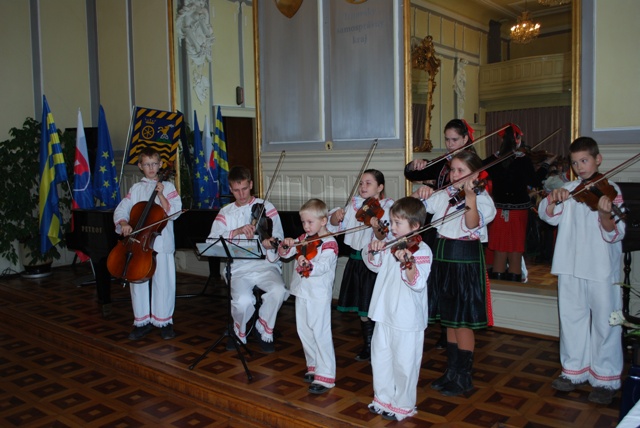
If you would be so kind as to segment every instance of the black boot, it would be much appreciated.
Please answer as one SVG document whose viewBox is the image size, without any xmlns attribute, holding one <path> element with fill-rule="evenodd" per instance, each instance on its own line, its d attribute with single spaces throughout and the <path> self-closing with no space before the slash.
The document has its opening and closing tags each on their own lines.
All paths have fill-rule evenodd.
<svg viewBox="0 0 640 428">
<path fill-rule="evenodd" d="M 489 275 L 489 277 L 490 279 L 505 280 L 507 275 L 506 272 L 494 272 L 492 271 Z"/>
<path fill-rule="evenodd" d="M 435 345 L 436 349 L 445 349 L 447 346 L 447 328 L 441 325 L 441 334 L 439 339 Z"/>
<path fill-rule="evenodd" d="M 374 328 L 375 322 L 369 319 L 366 321 L 361 320 L 361 324 L 363 339 L 363 346 L 359 354 L 355 358 L 355 360 L 360 361 L 366 361 L 370 360 L 371 348 L 371 341 Z"/>
<path fill-rule="evenodd" d="M 473 357 L 473 352 L 465 350 L 458 349 L 458 361 L 457 371 L 453 380 L 444 385 L 440 392 L 446 396 L 456 396 L 461 395 L 473 389 L 472 375 Z"/>
<path fill-rule="evenodd" d="M 506 272 L 504 279 L 508 281 L 521 282 L 522 282 L 522 275 L 508 272 L 507 274 Z"/>
<path fill-rule="evenodd" d="M 458 348 L 457 343 L 447 343 L 446 351 L 447 357 L 447 368 L 443 376 L 433 381 L 430 386 L 433 389 L 438 391 L 442 390 L 444 386 L 450 382 L 455 378 L 458 356 L 459 349 Z"/>
</svg>

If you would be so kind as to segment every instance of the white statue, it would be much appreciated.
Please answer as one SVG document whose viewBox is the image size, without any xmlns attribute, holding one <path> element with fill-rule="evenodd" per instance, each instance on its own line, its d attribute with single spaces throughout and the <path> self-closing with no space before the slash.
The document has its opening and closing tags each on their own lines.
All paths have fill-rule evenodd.
<svg viewBox="0 0 640 428">
<path fill-rule="evenodd" d="M 457 118 L 464 118 L 465 87 L 466 89 L 466 75 L 465 66 L 469 63 L 465 58 L 459 58 L 457 65 L 457 71 L 455 76 L 455 80 L 453 88 L 456 95 Z"/>
<path fill-rule="evenodd" d="M 185 48 L 190 61 L 195 67 L 192 73 L 192 86 L 201 104 L 205 101 L 208 95 L 209 83 L 204 81 L 206 79 L 204 64 L 212 61 L 212 45 L 214 40 L 213 31 L 210 21 L 208 6 L 206 0 L 185 0 L 183 7 L 179 10 L 176 20 L 176 32 L 180 41 L 184 43 Z"/>
</svg>

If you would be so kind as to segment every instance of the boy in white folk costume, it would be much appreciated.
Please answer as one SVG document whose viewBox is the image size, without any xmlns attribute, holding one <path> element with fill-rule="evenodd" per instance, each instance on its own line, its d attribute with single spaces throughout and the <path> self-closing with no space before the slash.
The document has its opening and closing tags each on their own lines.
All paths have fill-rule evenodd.
<svg viewBox="0 0 640 428">
<path fill-rule="evenodd" d="M 386 242 L 374 240 L 363 251 L 363 259 L 368 268 L 378 273 L 368 314 L 375 324 L 371 345 L 371 361 L 373 377 L 374 399 L 368 407 L 372 413 L 381 414 L 385 420 L 401 420 L 416 414 L 417 386 L 423 350 L 424 332 L 427 326 L 428 311 L 426 282 L 430 272 L 432 252 L 422 240 L 416 246 L 409 244 L 409 249 L 392 246 L 385 248 Z M 390 210 L 390 229 L 394 237 L 404 236 L 420 228 L 424 223 L 426 216 L 425 208 L 420 200 L 410 197 L 404 197 L 395 202 Z"/>
<path fill-rule="evenodd" d="M 616 184 L 609 181 L 618 193 L 613 201 L 606 196 L 599 197 L 596 211 L 571 197 L 570 193 L 585 180 L 590 180 L 597 172 L 602 160 L 596 141 L 588 137 L 579 137 L 570 146 L 571 166 L 580 179 L 568 183 L 558 189 L 554 189 L 539 205 L 540 218 L 550 224 L 559 226 L 551 272 L 558 276 L 558 298 L 560 322 L 560 354 L 562 373 L 551 385 L 559 391 L 573 391 L 577 386 L 588 383 L 593 387 L 587 399 L 598 404 L 609 404 L 619 387 L 623 363 L 620 326 L 610 326 L 608 320 L 611 313 L 622 306 L 620 287 L 616 285 L 620 280 L 622 241 L 625 234 L 625 222 L 616 223 L 611 214 L 613 204 L 621 206 L 623 202 L 620 190 Z"/>
<path fill-rule="evenodd" d="M 333 285 L 338 254 L 338 243 L 332 236 L 313 241 L 314 237 L 327 235 L 328 210 L 326 204 L 318 199 L 311 199 L 300 208 L 300 216 L 305 233 L 296 241 L 310 240 L 306 246 L 295 246 L 296 240 L 286 237 L 278 248 L 278 254 L 283 258 L 296 257 L 296 269 L 290 285 L 290 293 L 296 297 L 295 303 L 296 325 L 298 334 L 302 343 L 307 365 L 304 381 L 312 383 L 307 391 L 314 394 L 322 394 L 335 386 L 336 368 L 336 361 L 331 329 L 331 306 Z"/>
<path fill-rule="evenodd" d="M 152 279 L 152 291 L 149 290 L 148 281 L 130 284 L 131 299 L 134 315 L 134 327 L 129 336 L 129 340 L 139 340 L 151 331 L 154 325 L 161 329 L 161 337 L 168 340 L 176 336 L 173 327 L 173 316 L 175 305 L 176 275 L 174 254 L 175 250 L 175 242 L 173 228 L 173 220 L 177 219 L 177 214 L 168 220 L 160 235 L 156 237 L 153 243 L 153 251 L 155 251 L 156 267 Z M 173 183 L 160 181 L 158 172 L 163 164 L 159 154 L 153 149 L 147 148 L 140 151 L 138 167 L 145 174 L 141 181 L 133 185 L 124 199 L 119 203 L 114 212 L 115 231 L 125 236 L 131 235 L 134 226 L 129 225 L 131 210 L 136 203 L 149 201 L 153 192 L 158 191 L 154 202 L 162 207 L 168 217 L 177 213 L 182 209 L 181 199 Z M 151 300 L 149 295 L 151 291 Z"/>
<path fill-rule="evenodd" d="M 277 314 L 282 304 L 289 296 L 282 279 L 280 262 L 275 263 L 265 260 L 235 259 L 231 266 L 231 308 L 235 334 L 242 343 L 246 343 L 246 328 L 254 313 L 255 297 L 253 293 L 254 286 L 258 286 L 264 292 L 258 318 L 255 324 L 256 337 L 263 352 L 270 353 L 275 352 L 273 333 Z M 250 171 L 244 167 L 235 166 L 229 172 L 228 179 L 235 202 L 225 206 L 220 210 L 213 223 L 206 242 L 214 242 L 221 237 L 232 242 L 242 239 L 257 239 L 256 226 L 252 224 L 252 207 L 256 204 L 264 204 L 264 212 L 272 221 L 272 238 L 283 239 L 283 229 L 279 215 L 275 207 L 270 202 L 259 199 L 252 195 L 253 184 Z M 274 249 L 272 239 L 265 239 L 260 243 L 265 250 Z M 234 349 L 233 343 L 227 343 L 227 349 Z"/>
</svg>

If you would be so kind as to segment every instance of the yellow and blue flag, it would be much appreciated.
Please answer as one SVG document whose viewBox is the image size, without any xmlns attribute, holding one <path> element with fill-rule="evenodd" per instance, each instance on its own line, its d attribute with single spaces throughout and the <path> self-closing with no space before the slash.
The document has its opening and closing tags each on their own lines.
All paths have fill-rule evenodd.
<svg viewBox="0 0 640 428">
<path fill-rule="evenodd" d="M 62 221 L 58 203 L 57 184 L 67 180 L 67 172 L 57 129 L 46 98 L 43 94 L 43 108 L 41 130 L 40 167 L 39 208 L 40 252 L 44 254 L 61 241 L 61 227 Z"/>
<path fill-rule="evenodd" d="M 175 162 L 179 143 L 183 126 L 183 114 L 179 112 L 171 112 L 141 107 L 136 107 L 133 114 L 132 121 L 132 129 L 128 152 L 127 164 L 138 164 L 139 153 L 145 148 L 148 147 L 155 149 L 160 155 L 164 165 Z"/>
<path fill-rule="evenodd" d="M 217 202 L 222 206 L 231 201 L 230 196 L 230 189 L 228 179 L 229 167 L 227 155 L 226 140 L 220 106 L 218 106 L 217 110 L 214 135 L 212 156 L 214 159 L 210 163 L 215 170 L 214 177 L 217 177 L 218 187 Z"/>
<path fill-rule="evenodd" d="M 211 208 L 216 197 L 215 188 L 212 178 L 209 173 L 208 167 L 205 154 L 206 152 L 203 146 L 196 113 L 194 110 L 194 164 L 193 168 L 194 172 L 194 201 L 197 208 L 206 209 Z"/>
<path fill-rule="evenodd" d="M 118 178 L 116 171 L 114 155 L 109 132 L 106 120 L 106 116 L 102 106 L 100 106 L 99 111 L 98 138 L 98 145 L 95 163 L 95 170 L 93 180 L 93 189 L 97 207 L 104 208 L 115 208 L 121 200 Z"/>
</svg>

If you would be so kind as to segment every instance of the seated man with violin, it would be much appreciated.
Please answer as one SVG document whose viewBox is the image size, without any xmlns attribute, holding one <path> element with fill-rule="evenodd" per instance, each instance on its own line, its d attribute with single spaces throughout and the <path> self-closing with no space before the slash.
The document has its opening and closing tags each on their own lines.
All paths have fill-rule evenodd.
<svg viewBox="0 0 640 428">
<path fill-rule="evenodd" d="M 173 230 L 173 222 L 182 208 L 181 198 L 172 182 L 166 180 L 171 170 L 161 170 L 162 161 L 158 152 L 151 148 L 144 148 L 139 155 L 138 167 L 145 174 L 141 181 L 133 185 L 125 197 L 115 209 L 114 216 L 116 231 L 124 236 L 135 236 L 135 239 L 124 240 L 112 250 L 108 260 L 108 266 L 111 274 L 130 281 L 131 298 L 134 315 L 134 327 L 129 336 L 130 341 L 140 339 L 150 332 L 154 326 L 159 327 L 162 339 L 170 339 L 176 336 L 173 327 L 173 314 L 175 306 L 176 275 L 174 254 L 175 250 L 175 242 Z M 152 291 L 147 286 L 151 278 Z M 121 254 L 118 261 L 115 254 Z M 156 227 L 148 227 L 158 223 Z M 136 274 L 144 271 L 144 275 Z"/>
<path fill-rule="evenodd" d="M 588 397 L 589 401 L 599 404 L 608 405 L 620 387 L 623 364 L 621 337 L 621 327 L 608 325 L 610 315 L 622 306 L 620 282 L 622 249 L 622 243 L 625 233 L 625 221 L 617 221 L 624 216 L 620 208 L 623 202 L 619 187 L 597 171 L 603 159 L 596 141 L 588 137 L 579 137 L 570 146 L 571 166 L 580 179 L 572 181 L 554 190 L 540 202 L 538 211 L 541 219 L 551 225 L 559 226 L 551 273 L 558 276 L 558 297 L 560 328 L 560 360 L 563 373 L 551 383 L 556 390 L 568 392 L 586 383 L 591 384 L 592 390 Z"/>
<path fill-rule="evenodd" d="M 257 339 L 263 352 L 270 353 L 275 351 L 273 333 L 277 314 L 283 302 L 288 298 L 289 294 L 285 287 L 281 272 L 281 265 L 265 259 L 256 260 L 244 259 L 235 259 L 231 267 L 231 312 L 234 323 L 234 331 L 237 337 L 242 343 L 246 343 L 246 330 L 255 310 L 255 297 L 253 293 L 254 285 L 264 292 L 255 327 Z M 257 234 L 264 250 L 275 250 L 279 242 L 284 236 L 281 220 L 275 207 L 270 202 L 257 198 L 251 194 L 253 183 L 250 172 L 246 167 L 236 166 L 229 171 L 228 178 L 231 192 L 235 198 L 235 202 L 225 206 L 220 210 L 213 223 L 207 241 L 213 241 L 221 237 L 232 242 L 239 239 L 253 239 Z M 227 349 L 234 349 L 233 344 L 227 343 Z"/>
</svg>

